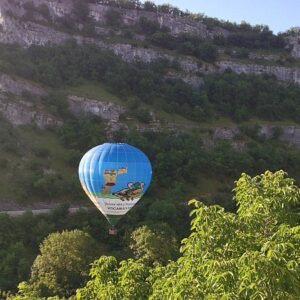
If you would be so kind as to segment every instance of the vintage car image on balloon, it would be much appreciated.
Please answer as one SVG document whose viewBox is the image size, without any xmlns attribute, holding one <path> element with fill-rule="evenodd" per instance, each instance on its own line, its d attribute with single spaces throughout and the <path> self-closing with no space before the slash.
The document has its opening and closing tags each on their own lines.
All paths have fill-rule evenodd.
<svg viewBox="0 0 300 300">
<path fill-rule="evenodd" d="M 143 191 L 144 183 L 142 182 L 137 182 L 135 183 L 128 183 L 128 188 L 123 189 L 117 192 L 113 193 L 113 195 L 117 196 L 120 200 L 124 201 L 125 200 L 133 200 L 137 197 L 140 196 Z"/>
</svg>

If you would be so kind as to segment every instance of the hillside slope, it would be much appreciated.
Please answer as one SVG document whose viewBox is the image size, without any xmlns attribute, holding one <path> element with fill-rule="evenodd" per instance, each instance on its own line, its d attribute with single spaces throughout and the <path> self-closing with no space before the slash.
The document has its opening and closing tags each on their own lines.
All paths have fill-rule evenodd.
<svg viewBox="0 0 300 300">
<path fill-rule="evenodd" d="M 254 173 L 270 169 L 284 168 L 297 178 L 300 174 L 298 161 L 300 142 L 300 65 L 297 35 L 274 35 L 265 27 L 252 27 L 246 24 L 236 25 L 180 12 L 173 9 L 150 11 L 144 8 L 130 9 L 130 0 L 126 7 L 99 2 L 44 0 L 3 0 L 0 4 L 0 107 L 3 144 L 0 153 L 0 163 L 3 169 L 0 191 L 0 208 L 9 209 L 16 207 L 54 205 L 62 201 L 82 202 L 85 198 L 80 191 L 76 170 L 80 157 L 88 148 L 107 140 L 121 140 L 137 144 L 151 156 L 157 176 L 149 196 L 156 199 L 169 198 L 175 188 L 181 198 L 208 196 L 208 201 L 226 203 L 231 186 L 230 181 L 242 171 Z M 156 155 L 163 148 L 164 155 Z"/>
</svg>

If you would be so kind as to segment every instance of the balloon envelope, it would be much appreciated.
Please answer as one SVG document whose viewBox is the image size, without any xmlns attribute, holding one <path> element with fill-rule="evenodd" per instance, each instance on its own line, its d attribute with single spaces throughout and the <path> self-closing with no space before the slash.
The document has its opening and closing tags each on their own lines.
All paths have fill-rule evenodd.
<svg viewBox="0 0 300 300">
<path fill-rule="evenodd" d="M 88 151 L 81 159 L 79 167 L 79 176 L 82 187 L 90 199 L 108 220 L 114 226 L 121 217 L 127 213 L 140 199 L 148 188 L 152 177 L 152 170 L 150 161 L 142 151 L 130 145 L 123 143 L 106 143 L 95 147 Z"/>
</svg>

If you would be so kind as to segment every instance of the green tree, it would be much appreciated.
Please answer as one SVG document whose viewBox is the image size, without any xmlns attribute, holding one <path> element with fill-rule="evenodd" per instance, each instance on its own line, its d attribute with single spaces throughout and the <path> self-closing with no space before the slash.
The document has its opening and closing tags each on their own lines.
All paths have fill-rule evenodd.
<svg viewBox="0 0 300 300">
<path fill-rule="evenodd" d="M 150 1 L 145 1 L 144 4 L 144 9 L 148 11 L 156 12 L 157 10 L 156 4 L 154 2 Z"/>
<path fill-rule="evenodd" d="M 164 226 L 151 229 L 145 225 L 138 228 L 132 232 L 131 237 L 131 242 L 130 247 L 133 251 L 136 258 L 141 259 L 145 264 L 150 265 L 154 263 L 158 263 L 165 264 L 170 260 L 175 259 L 177 255 L 177 244 L 173 232 Z"/>
<path fill-rule="evenodd" d="M 88 3 L 84 0 L 76 0 L 74 3 L 74 7 L 73 12 L 77 22 L 86 22 L 89 18 L 89 10 Z"/>
<path fill-rule="evenodd" d="M 139 261 L 128 260 L 121 262 L 119 268 L 114 257 L 103 257 L 94 263 L 91 273 L 91 278 L 86 287 L 77 291 L 77 299 L 201 299 L 300 299 L 300 293 L 300 233 L 299 216 L 300 190 L 295 184 L 293 179 L 286 177 L 283 171 L 273 173 L 268 171 L 263 174 L 252 178 L 244 173 L 237 182 L 234 191 L 238 207 L 237 214 L 226 212 L 220 206 L 206 206 L 201 202 L 194 200 L 190 201 L 195 207 L 191 214 L 193 218 L 191 225 L 192 232 L 189 237 L 183 240 L 181 249 L 182 255 L 177 261 L 171 262 L 164 267 L 159 264 L 151 269 Z M 142 232 L 141 236 L 151 236 L 151 232 L 145 227 L 141 227 L 137 232 Z"/>
<path fill-rule="evenodd" d="M 205 299 L 296 299 L 300 297 L 299 278 L 300 267 L 299 263 L 300 255 L 300 236 L 299 215 L 295 208 L 300 203 L 300 191 L 292 179 L 286 178 L 283 170 L 275 173 L 268 172 L 252 178 L 244 173 L 236 183 L 235 198 L 238 204 L 237 214 L 225 212 L 223 208 L 216 206 L 208 207 L 197 201 L 191 201 L 197 208 L 191 213 L 194 217 L 191 228 L 193 232 L 188 238 L 183 240 L 183 245 L 181 249 L 183 256 L 177 262 L 171 263 L 166 268 L 158 267 L 154 270 L 153 292 L 152 299 Z"/>
<path fill-rule="evenodd" d="M 52 296 L 56 295 L 63 296 L 71 296 L 75 291 L 75 289 L 83 285 L 88 276 L 89 265 L 101 252 L 99 247 L 95 241 L 85 232 L 78 230 L 71 231 L 64 231 L 61 233 L 52 233 L 44 240 L 40 247 L 40 255 L 38 255 L 33 264 L 31 273 L 30 284 L 33 290 L 39 291 L 41 296 Z"/>
<path fill-rule="evenodd" d="M 91 279 L 84 288 L 77 290 L 77 299 L 85 300 L 108 299 L 112 300 L 127 299 L 147 299 L 151 289 L 150 283 L 147 279 L 149 275 L 150 268 L 146 266 L 138 260 L 136 261 L 130 259 L 126 261 L 122 261 L 118 267 L 117 260 L 113 257 L 102 256 L 101 258 L 93 263 L 90 273 Z"/>
<path fill-rule="evenodd" d="M 106 13 L 105 16 L 106 22 L 108 26 L 117 27 L 119 27 L 120 26 L 122 22 L 121 13 L 117 10 L 113 9 L 109 9 Z"/>
</svg>

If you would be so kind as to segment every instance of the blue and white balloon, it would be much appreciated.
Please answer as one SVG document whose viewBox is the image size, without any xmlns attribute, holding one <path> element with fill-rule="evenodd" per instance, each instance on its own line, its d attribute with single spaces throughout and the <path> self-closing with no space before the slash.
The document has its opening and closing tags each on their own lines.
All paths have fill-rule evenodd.
<svg viewBox="0 0 300 300">
<path fill-rule="evenodd" d="M 152 169 L 151 164 L 147 156 L 140 150 L 130 145 L 123 143 L 106 143 L 95 147 L 88 151 L 83 157 L 80 162 L 79 169 L 79 176 L 82 187 L 88 196 L 95 205 L 102 213 L 112 225 L 116 225 L 120 218 L 128 212 L 140 199 L 149 187 L 152 175 Z"/>
</svg>

